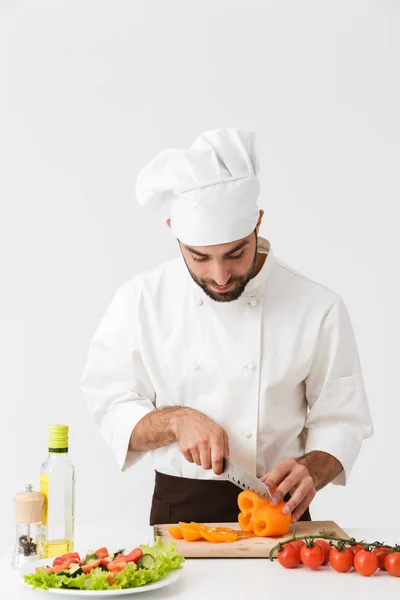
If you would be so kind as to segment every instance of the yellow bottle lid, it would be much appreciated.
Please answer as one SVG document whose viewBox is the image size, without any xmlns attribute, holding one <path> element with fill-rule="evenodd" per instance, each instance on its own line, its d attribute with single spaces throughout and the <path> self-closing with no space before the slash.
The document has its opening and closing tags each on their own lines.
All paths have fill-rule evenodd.
<svg viewBox="0 0 400 600">
<path fill-rule="evenodd" d="M 49 425 L 49 449 L 55 451 L 55 452 L 64 450 L 65 452 L 68 448 L 68 433 L 69 427 L 65 425 Z"/>
</svg>

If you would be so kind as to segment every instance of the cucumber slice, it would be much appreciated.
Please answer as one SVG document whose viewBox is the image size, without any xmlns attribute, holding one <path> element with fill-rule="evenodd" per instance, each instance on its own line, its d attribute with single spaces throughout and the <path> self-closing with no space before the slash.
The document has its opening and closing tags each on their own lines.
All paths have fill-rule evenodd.
<svg viewBox="0 0 400 600">
<path fill-rule="evenodd" d="M 89 564 L 99 559 L 99 558 L 98 554 L 94 553 L 87 555 L 84 560 L 85 563 L 88 564 Z"/>
<path fill-rule="evenodd" d="M 144 554 L 138 559 L 137 564 L 139 568 L 149 569 L 154 563 L 155 561 L 154 557 L 150 554 Z"/>
<path fill-rule="evenodd" d="M 73 564 L 75 563 L 71 564 L 68 570 L 69 575 L 72 577 L 77 576 L 77 575 L 82 573 L 82 570 L 80 565 L 78 564 Z"/>
</svg>

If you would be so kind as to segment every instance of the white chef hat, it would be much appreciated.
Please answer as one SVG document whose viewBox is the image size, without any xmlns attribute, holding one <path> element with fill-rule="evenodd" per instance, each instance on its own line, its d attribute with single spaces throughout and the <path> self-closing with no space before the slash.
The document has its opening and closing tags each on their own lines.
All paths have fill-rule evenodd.
<svg viewBox="0 0 400 600">
<path fill-rule="evenodd" d="M 139 204 L 143 206 L 157 206 L 170 201 L 171 229 L 179 240 L 188 245 L 203 246 L 232 242 L 247 236 L 255 229 L 259 215 L 257 200 L 260 188 L 257 176 L 259 168 L 256 137 L 254 133 L 226 128 L 202 132 L 189 149 L 169 149 L 158 154 L 140 173 L 137 180 L 136 193 Z"/>
</svg>

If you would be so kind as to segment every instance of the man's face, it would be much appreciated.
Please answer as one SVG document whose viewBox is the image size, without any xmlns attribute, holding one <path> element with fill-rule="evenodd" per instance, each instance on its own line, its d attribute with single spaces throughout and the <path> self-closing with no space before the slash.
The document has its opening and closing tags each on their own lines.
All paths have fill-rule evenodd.
<svg viewBox="0 0 400 600">
<path fill-rule="evenodd" d="M 247 237 L 235 242 L 210 246 L 188 246 L 180 242 L 180 248 L 188 269 L 193 279 L 204 291 L 209 297 L 218 302 L 228 302 L 238 299 L 242 294 L 247 284 L 255 274 L 257 254 L 257 233 L 255 231 Z"/>
</svg>

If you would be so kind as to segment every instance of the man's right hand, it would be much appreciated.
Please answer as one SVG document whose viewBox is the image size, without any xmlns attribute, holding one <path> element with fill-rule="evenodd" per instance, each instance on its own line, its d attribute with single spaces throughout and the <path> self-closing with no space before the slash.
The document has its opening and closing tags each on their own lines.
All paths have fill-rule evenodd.
<svg viewBox="0 0 400 600">
<path fill-rule="evenodd" d="M 228 437 L 225 431 L 217 424 L 201 412 L 191 408 L 183 407 L 171 416 L 171 428 L 176 438 L 181 452 L 188 461 L 196 464 L 207 470 L 212 468 L 216 475 L 222 474 L 224 457 L 229 457 L 229 450 Z"/>
</svg>

